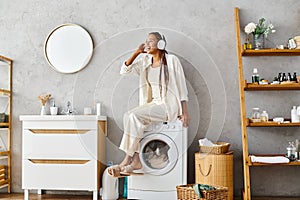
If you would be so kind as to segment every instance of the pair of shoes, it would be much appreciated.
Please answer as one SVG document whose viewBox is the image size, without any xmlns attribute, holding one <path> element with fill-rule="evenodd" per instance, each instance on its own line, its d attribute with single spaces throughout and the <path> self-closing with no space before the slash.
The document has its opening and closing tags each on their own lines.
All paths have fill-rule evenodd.
<svg viewBox="0 0 300 200">
<path fill-rule="evenodd" d="M 128 165 L 127 165 L 123 167 L 121 167 L 120 175 L 126 176 L 135 175 L 144 175 L 144 173 L 138 172 L 135 171 L 138 169 L 134 169 L 134 167 L 130 164 Z"/>
</svg>

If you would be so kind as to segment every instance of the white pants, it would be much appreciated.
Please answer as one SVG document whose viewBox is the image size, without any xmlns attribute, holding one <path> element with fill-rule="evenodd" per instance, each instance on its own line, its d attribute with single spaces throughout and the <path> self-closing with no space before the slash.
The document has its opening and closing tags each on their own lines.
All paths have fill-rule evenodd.
<svg viewBox="0 0 300 200">
<path fill-rule="evenodd" d="M 152 102 L 147 104 L 137 107 L 125 113 L 123 118 L 124 126 L 124 132 L 122 140 L 120 145 L 120 149 L 130 156 L 133 156 L 135 152 L 139 152 L 139 143 L 143 136 L 145 128 L 154 122 L 162 122 L 167 121 L 167 113 L 165 104 L 161 103 L 156 103 Z"/>
</svg>

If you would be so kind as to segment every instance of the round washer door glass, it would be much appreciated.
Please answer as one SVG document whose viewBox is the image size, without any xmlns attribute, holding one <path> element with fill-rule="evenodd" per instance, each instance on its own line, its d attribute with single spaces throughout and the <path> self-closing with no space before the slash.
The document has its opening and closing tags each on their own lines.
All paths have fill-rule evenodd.
<svg viewBox="0 0 300 200">
<path fill-rule="evenodd" d="M 154 133 L 149 135 L 148 135 L 141 140 L 140 145 L 140 159 L 143 166 L 144 172 L 154 175 L 162 175 L 167 173 L 172 170 L 175 166 L 177 162 L 178 158 L 178 150 L 176 145 L 174 141 L 168 136 L 162 133 Z"/>
</svg>

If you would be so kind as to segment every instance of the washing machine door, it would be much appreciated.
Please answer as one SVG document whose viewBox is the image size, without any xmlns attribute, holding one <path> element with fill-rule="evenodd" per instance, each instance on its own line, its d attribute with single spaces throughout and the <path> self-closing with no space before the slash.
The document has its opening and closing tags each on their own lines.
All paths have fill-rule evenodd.
<svg viewBox="0 0 300 200">
<path fill-rule="evenodd" d="M 140 145 L 140 159 L 143 166 L 143 171 L 150 174 L 159 176 L 167 173 L 172 170 L 175 166 L 177 162 L 179 154 L 177 147 L 174 141 L 170 137 L 165 134 L 161 133 L 153 133 L 146 136 L 141 140 Z"/>
</svg>

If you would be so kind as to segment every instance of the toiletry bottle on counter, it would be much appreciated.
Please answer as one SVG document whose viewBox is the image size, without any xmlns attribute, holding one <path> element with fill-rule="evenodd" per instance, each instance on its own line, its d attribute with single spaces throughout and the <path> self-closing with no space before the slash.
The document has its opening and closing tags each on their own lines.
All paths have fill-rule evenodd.
<svg viewBox="0 0 300 200">
<path fill-rule="evenodd" d="M 291 111 L 291 121 L 292 123 L 296 123 L 299 122 L 299 116 L 297 115 L 297 111 L 296 106 L 293 106 L 292 110 Z"/>
<path fill-rule="evenodd" d="M 252 79 L 252 83 L 256 83 L 259 84 L 259 76 L 257 68 L 254 68 L 253 70 Z"/>
<path fill-rule="evenodd" d="M 268 122 L 269 117 L 268 119 L 268 113 L 265 111 L 264 110 L 261 114 L 260 118 L 261 120 L 261 122 Z"/>
</svg>

